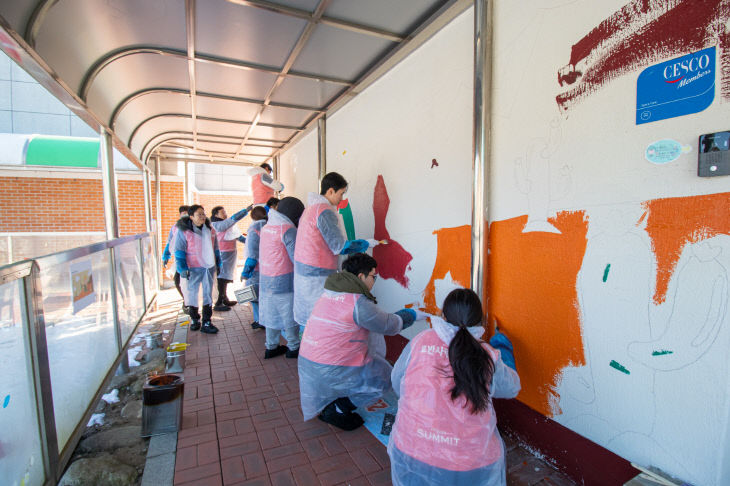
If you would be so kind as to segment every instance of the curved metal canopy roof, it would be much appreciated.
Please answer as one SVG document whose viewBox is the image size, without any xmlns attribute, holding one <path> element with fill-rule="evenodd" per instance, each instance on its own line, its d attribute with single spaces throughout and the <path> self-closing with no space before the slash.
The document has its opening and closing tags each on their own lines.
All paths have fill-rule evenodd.
<svg viewBox="0 0 730 486">
<path fill-rule="evenodd" d="M 332 112 L 382 74 L 472 3 L 461 0 L 21 0 L 0 4 L 0 25 L 8 35 L 0 39 L 2 47 L 89 124 L 111 131 L 116 146 L 130 158 L 145 162 L 153 152 L 192 160 L 250 164 L 270 160 L 325 114 Z"/>
</svg>

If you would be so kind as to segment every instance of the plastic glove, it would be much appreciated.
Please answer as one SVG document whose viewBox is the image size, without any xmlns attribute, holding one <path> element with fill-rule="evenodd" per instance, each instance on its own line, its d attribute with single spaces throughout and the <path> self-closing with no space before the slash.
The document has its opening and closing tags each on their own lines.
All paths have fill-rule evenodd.
<svg viewBox="0 0 730 486">
<path fill-rule="evenodd" d="M 237 238 L 238 241 L 245 244 L 246 243 L 246 239 L 245 236 L 242 235 Z"/>
<path fill-rule="evenodd" d="M 346 254 L 359 253 L 363 252 L 367 250 L 369 246 L 367 240 L 357 239 L 355 240 L 350 240 L 346 241 L 344 246 L 340 254 Z"/>
<path fill-rule="evenodd" d="M 190 271 L 188 270 L 182 270 L 184 271 L 180 272 L 180 277 L 184 279 L 189 279 L 190 275 Z"/>
<path fill-rule="evenodd" d="M 505 364 L 516 371 L 516 366 L 512 344 L 505 334 L 497 330 L 490 340 L 489 343 L 492 347 L 500 351 L 502 360 Z"/>
<path fill-rule="evenodd" d="M 411 326 L 415 321 L 417 316 L 416 311 L 412 309 L 404 308 L 394 313 L 399 316 L 400 316 L 403 321 L 403 325 L 402 330 L 404 330 Z"/>
<path fill-rule="evenodd" d="M 249 210 L 249 208 L 244 208 L 233 215 L 232 218 L 236 221 L 238 221 L 242 219 L 248 214 Z"/>
<path fill-rule="evenodd" d="M 416 316 L 415 320 L 424 320 L 429 317 L 432 317 L 432 315 L 428 313 L 421 311 L 417 309 L 414 309 Z"/>
<path fill-rule="evenodd" d="M 254 258 L 248 258 L 245 262 L 243 270 L 241 275 L 241 279 L 250 279 L 256 266 L 257 262 Z"/>
</svg>

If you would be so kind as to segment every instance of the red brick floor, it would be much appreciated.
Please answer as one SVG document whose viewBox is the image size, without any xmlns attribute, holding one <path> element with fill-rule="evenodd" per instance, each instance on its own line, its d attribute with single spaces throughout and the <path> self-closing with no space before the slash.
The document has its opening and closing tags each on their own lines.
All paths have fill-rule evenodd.
<svg viewBox="0 0 730 486">
<path fill-rule="evenodd" d="M 178 444 L 174 485 L 274 485 L 325 486 L 341 484 L 358 485 L 390 485 L 389 460 L 384 446 L 364 428 L 351 432 L 343 432 L 318 420 L 303 421 L 299 404 L 297 360 L 279 357 L 264 361 L 264 331 L 250 329 L 251 316 L 249 307 L 237 305 L 232 312 L 215 314 L 213 323 L 221 329 L 216 336 L 189 331 L 186 358 L 183 426 L 178 436 Z"/>
<path fill-rule="evenodd" d="M 264 331 L 250 329 L 252 318 L 249 306 L 236 305 L 232 311 L 218 313 L 212 318 L 221 331 L 213 336 L 189 330 L 186 357 L 183 427 L 179 432 L 174 481 L 174 485 L 272 485 L 277 486 L 390 485 L 390 462 L 385 447 L 363 427 L 351 432 L 344 432 L 315 419 L 304 423 L 299 404 L 297 360 L 278 357 L 264 361 Z M 506 438 L 507 451 L 508 485 L 568 485 L 573 483 Z"/>
</svg>

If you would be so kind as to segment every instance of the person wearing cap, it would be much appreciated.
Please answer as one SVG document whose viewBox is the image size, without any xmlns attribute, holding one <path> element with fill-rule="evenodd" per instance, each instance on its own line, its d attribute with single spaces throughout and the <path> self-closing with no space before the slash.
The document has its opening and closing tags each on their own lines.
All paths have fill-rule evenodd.
<svg viewBox="0 0 730 486">
<path fill-rule="evenodd" d="M 237 301 L 230 301 L 227 297 L 227 285 L 233 281 L 235 269 L 237 261 L 237 253 L 236 240 L 245 243 L 246 239 L 237 228 L 236 223 L 245 217 L 253 206 L 249 206 L 239 211 L 229 218 L 223 206 L 217 206 L 212 209 L 210 221 L 212 226 L 215 231 L 221 256 L 221 265 L 218 273 L 217 280 L 218 297 L 214 307 L 214 311 L 228 311 L 232 306 L 236 305 Z"/>
<path fill-rule="evenodd" d="M 294 284 L 294 256 L 297 237 L 297 229 L 304 207 L 303 203 L 295 197 L 286 197 L 279 202 L 278 209 L 270 209 L 268 216 L 268 221 L 261 230 L 259 250 L 260 279 L 259 283 L 260 293 L 260 322 L 266 329 L 265 351 L 264 359 L 269 359 L 285 353 L 287 358 L 297 358 L 300 344 L 299 330 L 293 314 Z M 288 346 L 279 345 L 282 329 Z"/>
<path fill-rule="evenodd" d="M 302 216 L 300 226 L 298 230 L 294 263 L 294 316 L 297 323 L 305 327 L 315 304 L 323 292 L 326 278 L 331 274 L 337 271 L 338 255 L 363 252 L 368 249 L 368 241 L 360 239 L 347 240 L 340 229 L 337 208 L 347 189 L 348 184 L 344 177 L 334 171 L 325 175 L 321 182 L 320 194 L 310 193 L 307 207 Z"/>
<path fill-rule="evenodd" d="M 265 205 L 269 199 L 274 196 L 275 192 L 279 192 L 284 190 L 284 184 L 272 178 L 272 168 L 267 162 L 251 169 L 249 173 L 251 177 L 251 191 L 253 195 L 253 205 Z"/>
</svg>

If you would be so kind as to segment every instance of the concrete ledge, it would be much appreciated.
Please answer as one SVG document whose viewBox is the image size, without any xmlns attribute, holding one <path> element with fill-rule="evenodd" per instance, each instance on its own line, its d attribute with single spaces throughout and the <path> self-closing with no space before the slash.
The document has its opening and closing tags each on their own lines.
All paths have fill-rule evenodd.
<svg viewBox="0 0 730 486">
<path fill-rule="evenodd" d="M 158 435 L 151 437 L 146 458 L 146 462 L 141 484 L 143 486 L 173 486 L 176 458 L 176 454 L 178 434 L 175 432 L 171 433 Z M 176 342 L 187 343 L 187 327 L 190 321 L 187 315 L 180 312 L 177 317 L 175 331 L 171 342 Z"/>
</svg>

